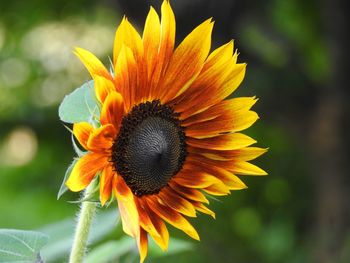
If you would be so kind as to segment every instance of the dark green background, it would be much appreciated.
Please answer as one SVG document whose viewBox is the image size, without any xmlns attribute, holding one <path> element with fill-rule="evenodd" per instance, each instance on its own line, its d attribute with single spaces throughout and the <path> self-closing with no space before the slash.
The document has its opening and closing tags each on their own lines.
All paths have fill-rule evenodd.
<svg viewBox="0 0 350 263">
<path fill-rule="evenodd" d="M 270 148 L 269 152 L 255 162 L 270 174 L 266 177 L 243 177 L 249 189 L 233 192 L 230 196 L 211 201 L 211 207 L 217 214 L 217 220 L 201 215 L 193 221 L 201 237 L 194 250 L 177 256 L 158 259 L 162 262 L 342 262 L 350 262 L 349 164 L 348 106 L 349 90 L 347 76 L 348 51 L 345 6 L 341 1 L 292 0 L 226 1 L 203 0 L 191 1 L 172 0 L 172 4 L 177 20 L 177 42 L 207 17 L 212 17 L 216 21 L 213 36 L 213 48 L 225 43 L 233 38 L 240 53 L 239 60 L 248 63 L 246 78 L 235 96 L 256 96 L 260 99 L 255 107 L 261 118 L 247 133 L 258 140 L 258 146 Z M 128 0 L 112 1 L 83 0 L 25 1 L 0 1 L 0 228 L 36 229 L 43 225 L 74 215 L 78 207 L 65 201 L 76 199 L 78 195 L 68 194 L 57 202 L 56 196 L 66 168 L 74 157 L 69 133 L 58 119 L 57 108 L 64 95 L 90 78 L 83 66 L 71 52 L 75 45 L 89 49 L 106 62 L 111 55 L 115 29 L 125 12 L 140 32 L 150 4 L 159 9 L 161 1 Z M 173 230 L 176 236 L 187 239 L 183 234 Z M 148 262 L 157 262 L 148 258 Z"/>
</svg>

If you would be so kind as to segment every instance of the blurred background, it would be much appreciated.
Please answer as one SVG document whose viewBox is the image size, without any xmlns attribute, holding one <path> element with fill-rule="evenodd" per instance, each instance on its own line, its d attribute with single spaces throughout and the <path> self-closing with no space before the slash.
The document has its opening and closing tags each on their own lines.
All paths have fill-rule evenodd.
<svg viewBox="0 0 350 263">
<path fill-rule="evenodd" d="M 233 39 L 240 53 L 239 60 L 248 63 L 246 78 L 235 96 L 256 96 L 260 99 L 255 107 L 261 118 L 247 133 L 258 140 L 258 146 L 270 148 L 269 152 L 255 162 L 270 174 L 266 177 L 244 177 L 249 189 L 233 192 L 230 196 L 211 201 L 211 207 L 217 214 L 216 221 L 203 215 L 192 221 L 201 235 L 201 242 L 193 241 L 191 249 L 173 256 L 148 258 L 146 262 L 288 262 L 350 262 L 350 218 L 349 149 L 350 137 L 348 132 L 349 92 L 346 63 L 349 59 L 345 1 L 335 0 L 263 0 L 247 1 L 225 0 L 171 0 L 177 20 L 177 42 L 184 38 L 192 29 L 208 17 L 212 17 L 216 21 L 213 36 L 213 49 Z M 150 4 L 160 11 L 161 0 L 99 0 L 0 1 L 0 228 L 38 229 L 43 226 L 75 215 L 78 206 L 67 201 L 76 199 L 77 195 L 67 194 L 57 201 L 56 196 L 66 169 L 74 155 L 70 135 L 58 118 L 57 109 L 64 96 L 90 78 L 84 67 L 71 52 L 74 46 L 85 47 L 107 62 L 112 50 L 115 30 L 124 13 L 141 32 Z M 114 240 L 121 232 L 113 228 L 108 238 Z M 177 238 L 189 240 L 185 235 L 171 229 Z"/>
</svg>

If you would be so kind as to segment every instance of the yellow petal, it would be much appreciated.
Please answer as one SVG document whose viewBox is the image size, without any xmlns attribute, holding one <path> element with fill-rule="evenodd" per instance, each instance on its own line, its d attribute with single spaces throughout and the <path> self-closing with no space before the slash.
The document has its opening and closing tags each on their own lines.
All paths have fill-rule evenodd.
<svg viewBox="0 0 350 263">
<path fill-rule="evenodd" d="M 97 76 L 95 76 L 94 79 L 94 86 L 97 99 L 98 99 L 102 104 L 109 93 L 110 93 L 116 89 L 113 82 L 110 80 L 103 77 Z"/>
<path fill-rule="evenodd" d="M 247 147 L 238 150 L 230 151 L 226 153 L 225 152 L 221 153 L 219 153 L 227 159 L 225 160 L 244 161 L 249 161 L 255 159 L 265 153 L 269 149 L 264 148 L 254 147 Z"/>
<path fill-rule="evenodd" d="M 237 174 L 248 175 L 267 175 L 267 173 L 263 170 L 255 165 L 252 164 L 247 162 L 241 161 L 237 161 L 239 162 L 235 162 L 233 166 L 230 169 L 233 173 Z"/>
<path fill-rule="evenodd" d="M 114 43 L 113 57 L 114 61 L 114 65 L 116 65 L 121 50 L 123 45 L 124 46 L 129 47 L 136 59 L 136 60 L 140 60 L 143 55 L 143 47 L 142 40 L 139 34 L 136 30 L 131 24 L 126 17 L 123 17 L 121 24 L 119 26 L 116 31 Z"/>
<path fill-rule="evenodd" d="M 164 52 L 166 54 L 164 58 L 170 58 L 170 53 L 171 55 L 174 47 L 175 39 L 175 32 L 176 26 L 174 13 L 172 9 L 168 0 L 164 0 L 161 7 L 162 19 L 160 26 L 161 27 L 160 31 L 161 33 L 160 38 L 161 36 L 159 52 L 160 53 Z"/>
<path fill-rule="evenodd" d="M 158 15 L 155 10 L 151 7 L 147 17 L 146 20 L 144 29 L 143 36 L 144 53 L 147 65 L 148 73 L 148 78 L 150 78 L 154 68 L 156 59 L 158 54 L 158 49 L 160 41 L 160 21 Z"/>
<path fill-rule="evenodd" d="M 175 17 L 169 2 L 168 0 L 164 0 L 161 7 L 161 28 L 160 33 L 161 31 L 160 40 L 159 55 L 159 59 L 164 62 L 168 62 L 170 58 L 173 51 L 175 40 L 175 32 L 176 28 Z"/>
<path fill-rule="evenodd" d="M 86 188 L 90 183 L 97 173 L 103 169 L 108 163 L 108 156 L 96 153 L 88 153 L 79 159 L 75 165 L 68 179 L 65 184 L 71 191 L 76 192 L 80 191 Z"/>
<path fill-rule="evenodd" d="M 223 45 L 211 52 L 206 61 L 202 71 L 201 74 L 202 74 L 207 70 L 211 68 L 211 67 L 215 65 L 217 66 L 225 64 L 228 60 L 229 61 L 232 56 L 233 52 L 233 39 L 226 44 Z"/>
<path fill-rule="evenodd" d="M 223 84 L 220 90 L 220 91 L 222 98 L 225 98 L 231 94 L 236 90 L 243 80 L 245 75 L 246 69 L 246 64 L 244 63 L 238 63 L 240 64 L 235 64 L 226 80 Z"/>
<path fill-rule="evenodd" d="M 97 76 L 101 76 L 112 81 L 113 79 L 109 72 L 98 58 L 90 52 L 84 49 L 80 48 L 76 47 L 78 48 L 75 48 L 74 54 L 77 55 L 82 62 L 90 73 L 93 78 Z"/>
<path fill-rule="evenodd" d="M 79 123 L 75 123 L 73 126 L 73 133 L 75 137 L 76 137 L 82 147 L 83 146 L 86 150 L 90 150 L 89 149 L 87 145 L 87 142 L 90 136 L 94 129 L 89 123 L 85 122 L 81 122 Z"/>
</svg>

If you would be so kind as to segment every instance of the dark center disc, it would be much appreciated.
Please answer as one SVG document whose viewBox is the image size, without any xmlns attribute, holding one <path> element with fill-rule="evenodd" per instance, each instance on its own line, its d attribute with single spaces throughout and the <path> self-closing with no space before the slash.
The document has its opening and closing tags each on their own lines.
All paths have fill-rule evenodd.
<svg viewBox="0 0 350 263">
<path fill-rule="evenodd" d="M 163 105 L 158 101 L 142 103 L 134 107 L 129 114 L 123 118 L 119 134 L 112 148 L 112 161 L 116 170 L 123 178 L 134 194 L 138 196 L 157 193 L 161 190 L 182 167 L 187 154 L 186 150 L 185 135 L 176 114 L 169 106 Z"/>
</svg>

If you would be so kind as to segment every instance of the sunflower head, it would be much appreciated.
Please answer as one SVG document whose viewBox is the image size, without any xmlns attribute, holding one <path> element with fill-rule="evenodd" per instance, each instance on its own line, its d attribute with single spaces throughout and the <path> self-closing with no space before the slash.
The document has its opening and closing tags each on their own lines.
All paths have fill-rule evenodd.
<svg viewBox="0 0 350 263">
<path fill-rule="evenodd" d="M 196 216 L 198 211 L 215 217 L 214 213 L 204 205 L 209 203 L 205 195 L 227 195 L 232 190 L 244 189 L 246 186 L 237 175 L 266 175 L 264 171 L 249 162 L 264 153 L 266 149 L 251 146 L 255 140 L 241 133 L 259 118 L 251 108 L 256 101 L 256 97 L 228 98 L 237 88 L 244 78 L 246 64 L 237 62 L 238 55 L 234 50 L 232 41 L 210 52 L 213 23 L 210 18 L 198 26 L 175 49 L 175 20 L 173 12 L 168 1 L 164 1 L 161 8 L 161 19 L 152 7 L 147 16 L 142 36 L 134 29 L 125 16 L 116 31 L 113 55 L 113 72 L 109 72 L 101 62 L 90 52 L 80 48 L 75 49 L 75 54 L 81 59 L 93 78 L 99 115 L 96 123 L 84 122 L 74 123 L 73 133 L 86 152 L 75 164 L 65 185 L 72 191 L 80 191 L 86 188 L 95 177 L 99 181 L 100 199 L 102 205 L 113 198 L 117 201 L 121 216 L 124 231 L 136 239 L 142 263 L 146 256 L 149 235 L 164 250 L 168 248 L 169 235 L 165 221 L 183 231 L 191 237 L 198 240 L 200 236 L 186 218 Z"/>
</svg>

